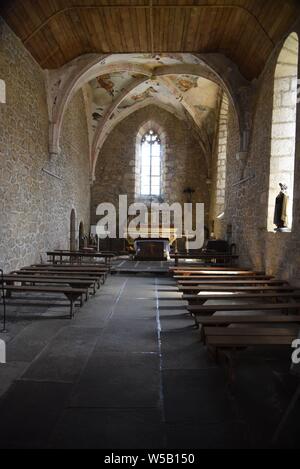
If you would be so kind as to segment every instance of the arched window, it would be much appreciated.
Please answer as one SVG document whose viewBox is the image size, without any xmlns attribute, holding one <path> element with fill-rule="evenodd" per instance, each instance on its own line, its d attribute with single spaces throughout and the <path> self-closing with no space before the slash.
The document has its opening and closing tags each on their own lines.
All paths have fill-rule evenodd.
<svg viewBox="0 0 300 469">
<path fill-rule="evenodd" d="M 288 203 L 287 206 L 287 219 L 286 226 L 291 229 L 292 227 L 293 205 L 294 181 L 295 153 L 296 129 L 297 93 L 298 61 L 299 43 L 297 33 L 292 33 L 286 41 L 279 56 L 275 72 L 273 103 L 272 128 L 272 138 L 270 168 L 269 191 L 268 216 L 268 230 L 273 231 L 275 227 L 274 222 L 274 214 L 276 197 L 280 190 L 280 183 L 287 186 Z"/>
<path fill-rule="evenodd" d="M 153 131 L 155 130 L 149 130 L 142 138 L 141 143 L 140 156 L 141 154 L 140 165 L 140 195 L 143 197 L 160 196 L 161 192 L 161 176 L 162 172 L 161 155 L 161 141 L 158 134 Z"/>
<path fill-rule="evenodd" d="M 6 88 L 5 81 L 1 79 L 0 80 L 0 104 L 5 104 L 6 102 Z"/>
</svg>

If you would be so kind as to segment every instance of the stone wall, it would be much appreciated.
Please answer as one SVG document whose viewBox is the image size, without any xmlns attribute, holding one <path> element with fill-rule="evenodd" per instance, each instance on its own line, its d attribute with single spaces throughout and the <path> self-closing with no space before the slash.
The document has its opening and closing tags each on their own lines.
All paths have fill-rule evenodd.
<svg viewBox="0 0 300 469">
<path fill-rule="evenodd" d="M 281 48 L 278 48 L 269 62 L 259 81 L 255 86 L 256 93 L 249 154 L 246 162 L 237 161 L 236 155 L 239 150 L 238 126 L 232 111 L 230 112 L 228 138 L 226 189 L 226 217 L 223 225 L 232 224 L 232 241 L 237 244 L 240 256 L 240 263 L 245 266 L 265 270 L 270 273 L 300 284 L 300 242 L 299 238 L 300 222 L 300 189 L 295 183 L 293 228 L 291 233 L 282 233 L 268 232 L 268 211 L 269 183 L 271 152 L 274 81 L 275 71 Z M 300 118 L 298 105 L 297 114 L 297 125 L 295 163 L 295 181 L 299 181 L 300 173 Z M 234 184 L 240 180 L 245 180 L 239 184 Z"/>
<path fill-rule="evenodd" d="M 270 174 L 269 208 L 268 219 L 268 227 L 269 231 L 273 231 L 273 221 L 276 195 L 278 194 L 279 183 L 283 183 L 287 185 L 291 197 L 288 210 L 288 226 L 292 227 L 292 205 L 294 182 L 295 139 L 296 129 L 297 86 L 298 62 L 299 47 L 297 35 L 293 34 L 288 37 L 279 56 L 275 72 L 272 125 L 272 140 L 271 151 Z"/>
<path fill-rule="evenodd" d="M 0 17 L 0 77 L 6 82 L 6 104 L 0 104 L 0 266 L 8 271 L 39 260 L 41 255 L 48 249 L 68 247 L 70 210 L 74 207 L 77 213 L 78 225 L 81 220 L 88 226 L 89 220 L 89 154 L 84 103 L 80 92 L 70 104 L 65 117 L 61 143 L 62 153 L 57 162 L 50 165 L 48 155 L 48 117 L 44 75 L 41 69 Z M 50 169 L 63 179 L 59 180 L 44 173 L 43 169 Z"/>
<path fill-rule="evenodd" d="M 161 130 L 164 135 L 162 140 L 163 146 L 163 158 L 164 162 L 163 183 L 164 201 L 168 203 L 178 202 L 182 203 L 187 202 L 187 197 L 183 192 L 187 187 L 195 190 L 193 197 L 193 202 L 205 203 L 206 215 L 208 219 L 210 197 L 209 192 L 209 187 L 206 182 L 207 176 L 206 162 L 199 144 L 191 134 L 191 131 L 184 122 L 165 110 L 151 105 L 140 110 L 131 115 L 119 124 L 112 132 L 102 147 L 98 160 L 95 174 L 96 178 L 92 188 L 91 217 L 93 223 L 97 223 L 96 208 L 100 202 L 109 202 L 118 206 L 118 198 L 120 194 L 127 194 L 129 203 L 135 202 L 136 154 L 136 145 L 139 129 L 150 121 L 155 122 L 155 131 Z"/>
</svg>

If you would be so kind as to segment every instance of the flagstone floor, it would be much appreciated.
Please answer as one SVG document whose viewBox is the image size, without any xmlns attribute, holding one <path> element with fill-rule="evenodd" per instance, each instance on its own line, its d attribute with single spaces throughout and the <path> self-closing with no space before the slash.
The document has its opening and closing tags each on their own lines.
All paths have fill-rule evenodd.
<svg viewBox="0 0 300 469">
<path fill-rule="evenodd" d="M 7 343 L 7 365 L 0 365 L 0 448 L 98 448 L 115 449 L 140 448 L 144 449 L 245 448 L 269 447 L 274 432 L 297 384 L 289 374 L 289 357 L 286 350 L 246 351 L 239 355 L 236 383 L 232 389 L 228 387 L 224 369 L 217 367 L 199 341 L 199 332 L 195 330 L 171 279 L 163 277 L 114 275 L 110 277 L 98 293 L 78 311 L 73 321 L 66 318 L 68 310 L 58 303 L 50 307 L 15 303 L 9 306 L 8 334 L 0 335 Z M 300 447 L 300 402 L 288 422 L 278 446 L 289 447 Z"/>
</svg>

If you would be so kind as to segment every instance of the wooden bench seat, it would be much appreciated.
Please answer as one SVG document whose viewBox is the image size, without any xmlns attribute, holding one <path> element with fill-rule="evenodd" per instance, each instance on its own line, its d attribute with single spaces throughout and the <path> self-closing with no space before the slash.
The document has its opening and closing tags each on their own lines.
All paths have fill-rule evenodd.
<svg viewBox="0 0 300 469">
<path fill-rule="evenodd" d="M 90 278 L 78 279 L 71 278 L 67 277 L 45 276 L 33 276 L 19 275 L 15 274 L 13 275 L 5 275 L 3 280 L 6 285 L 15 285 L 16 283 L 20 283 L 23 285 L 29 284 L 33 285 L 40 284 L 47 284 L 68 285 L 73 288 L 83 288 L 87 289 L 91 288 L 94 295 L 96 292 L 96 281 Z M 88 289 L 87 294 L 88 296 Z"/>
<path fill-rule="evenodd" d="M 102 276 L 105 281 L 107 277 L 109 272 L 99 269 L 83 268 L 85 269 L 75 268 L 51 268 L 53 267 L 47 268 L 32 267 L 28 267 L 26 268 L 22 268 L 21 271 L 34 272 L 38 271 L 43 272 L 52 273 L 56 273 L 58 274 L 63 272 L 64 273 L 68 275 L 71 274 L 77 274 L 83 275 L 81 274 L 92 275 L 97 275 Z"/>
<path fill-rule="evenodd" d="M 111 253 L 94 252 L 76 251 L 47 251 L 47 256 L 51 258 L 51 261 L 53 265 L 58 263 L 62 264 L 64 256 L 70 260 L 76 259 L 80 262 L 84 259 L 91 259 L 95 258 L 100 259 L 105 258 L 105 264 L 110 267 L 111 259 L 115 257 L 115 255 Z"/>
<path fill-rule="evenodd" d="M 106 264 L 97 263 L 87 264 L 89 263 L 78 264 L 66 263 L 55 265 L 51 263 L 42 263 L 38 264 L 33 264 L 28 267 L 47 268 L 62 268 L 62 269 L 67 267 L 72 268 L 82 268 L 80 267 L 87 268 L 96 268 L 102 270 L 109 273 L 109 269 L 104 265 Z"/>
<path fill-rule="evenodd" d="M 290 349 L 293 341 L 298 337 L 299 331 L 299 324 L 284 325 L 276 324 L 276 327 L 268 325 L 265 327 L 260 326 L 258 323 L 254 325 L 244 325 L 236 323 L 233 327 L 210 327 L 208 326 L 203 328 L 204 339 L 209 352 L 214 358 L 218 362 L 221 355 L 225 357 L 227 361 L 228 374 L 230 385 L 235 381 L 235 365 L 236 351 L 249 347 L 284 346 Z"/>
<path fill-rule="evenodd" d="M 204 330 L 205 339 L 207 346 L 220 347 L 236 348 L 237 347 L 246 347 L 256 345 L 286 345 L 291 346 L 292 342 L 296 339 L 299 333 L 299 326 L 295 325 L 294 326 L 282 327 L 258 327 L 252 326 L 230 327 L 205 327 Z"/>
<path fill-rule="evenodd" d="M 194 286 L 194 285 L 202 287 L 206 285 L 209 286 L 215 286 L 216 288 L 219 286 L 245 286 L 266 285 L 275 285 L 280 286 L 285 285 L 289 282 L 278 280 L 254 280 L 256 279 L 250 280 L 240 280 L 242 279 L 234 280 L 208 280 L 202 281 L 195 279 L 197 280 L 186 280 L 178 282 L 178 285 L 183 286 Z"/>
<path fill-rule="evenodd" d="M 260 301 L 262 302 L 248 303 L 231 304 L 203 305 L 189 305 L 187 308 L 188 311 L 194 319 L 197 329 L 202 323 L 201 318 L 202 316 L 215 315 L 219 312 L 237 312 L 241 313 L 241 317 L 243 315 L 243 311 L 264 312 L 262 311 L 280 312 L 286 315 L 291 312 L 298 314 L 300 311 L 300 302 L 292 303 L 271 303 Z"/>
<path fill-rule="evenodd" d="M 236 272 L 253 272 L 252 270 L 242 269 L 238 267 L 231 267 L 217 266 L 219 267 L 213 266 L 208 266 L 201 264 L 194 263 L 196 264 L 181 266 L 176 267 L 176 266 L 169 267 L 169 271 L 172 272 L 188 271 L 197 270 L 213 270 L 217 272 L 229 272 L 227 271 Z"/>
<path fill-rule="evenodd" d="M 104 273 L 108 275 L 110 270 L 105 267 L 98 266 L 94 265 L 93 266 L 75 265 L 51 265 L 41 264 L 39 265 L 34 265 L 25 267 L 20 270 L 27 269 L 25 270 L 32 269 L 47 270 L 52 271 L 50 270 L 61 271 L 67 271 L 82 272 L 86 271 L 93 272 L 97 272 Z"/>
<path fill-rule="evenodd" d="M 296 312 L 300 311 L 300 303 L 271 303 L 262 302 L 258 303 L 251 303 L 229 304 L 205 305 L 191 305 L 186 308 L 193 316 L 200 316 L 204 314 L 214 314 L 218 312 L 235 311 L 241 312 L 244 311 L 281 311 L 287 313 L 291 311 Z"/>
<path fill-rule="evenodd" d="M 82 296 L 86 294 L 86 289 L 80 288 L 75 288 L 64 286 L 66 287 L 58 286 L 31 286 L 25 285 L 27 286 L 17 285 L 4 285 L 5 291 L 10 293 L 15 292 L 32 292 L 39 293 L 60 294 L 64 294 L 70 302 L 70 318 L 74 318 L 74 304 L 76 300 L 80 298 L 82 303 Z"/>
<path fill-rule="evenodd" d="M 252 324 L 290 324 L 288 323 L 296 324 L 300 324 L 300 315 L 271 314 L 246 314 L 232 315 L 220 315 L 216 314 L 212 316 L 202 316 L 198 318 L 199 325 L 202 325 L 203 327 L 214 326 L 224 327 L 236 324 L 245 325 Z"/>
<path fill-rule="evenodd" d="M 250 285 L 220 285 L 202 284 L 204 285 L 186 286 L 178 285 L 178 291 L 184 294 L 197 294 L 201 292 L 237 292 L 251 292 L 284 291 L 295 291 L 297 288 L 286 285 L 279 285 L 275 284 L 271 285 L 257 285 L 257 284 L 249 286 Z"/>
<path fill-rule="evenodd" d="M 45 277 L 61 278 L 66 279 L 64 278 L 77 279 L 86 279 L 96 281 L 98 288 L 105 282 L 105 278 L 104 274 L 96 273 L 76 272 L 56 271 L 34 270 L 21 270 L 19 271 L 12 271 L 11 274 L 24 276 Z"/>
<path fill-rule="evenodd" d="M 177 275 L 173 277 L 178 283 L 188 282 L 192 282 L 196 284 L 198 283 L 202 283 L 205 281 L 217 281 L 217 282 L 226 280 L 231 281 L 244 281 L 249 280 L 253 281 L 258 280 L 271 280 L 275 278 L 271 276 L 255 275 L 246 276 L 248 275 L 238 276 L 228 276 L 222 275 L 216 276 L 212 275 L 206 276 L 208 275 L 197 275 L 185 276 Z"/>
<path fill-rule="evenodd" d="M 103 284 L 106 280 L 108 275 L 108 271 L 103 271 L 100 269 L 95 270 L 85 269 L 79 270 L 81 269 L 74 269 L 66 268 L 68 269 L 61 268 L 55 269 L 57 268 L 47 268 L 41 269 L 37 267 L 28 267 L 26 268 L 22 268 L 20 272 L 26 272 L 26 274 L 44 273 L 56 275 L 74 276 L 72 275 L 82 276 L 99 277 Z"/>
<path fill-rule="evenodd" d="M 260 293 L 247 293 L 247 292 L 227 294 L 221 292 L 217 294 L 211 293 L 206 293 L 199 295 L 182 295 L 182 300 L 187 302 L 191 305 L 200 305 L 204 304 L 207 300 L 226 300 L 247 299 L 256 300 L 273 299 L 277 301 L 281 299 L 287 300 L 291 300 L 300 298 L 300 291 L 290 292 L 286 292 L 285 290 L 281 292 L 272 292 L 268 291 Z"/>
<path fill-rule="evenodd" d="M 240 277 L 245 278 L 249 277 L 250 278 L 261 276 L 266 277 L 265 273 L 261 272 L 246 272 L 226 271 L 194 270 L 184 270 L 182 271 L 177 271 L 173 272 L 174 278 L 183 277 L 183 278 L 190 277 L 200 277 L 204 276 L 216 278 L 225 278 L 230 277 L 239 279 Z"/>
<path fill-rule="evenodd" d="M 239 256 L 225 253 L 209 252 L 193 254 L 171 254 L 170 258 L 175 260 L 175 266 L 178 266 L 180 260 L 189 260 L 202 261 L 209 262 L 213 264 L 216 262 L 225 264 L 234 265 L 239 258 Z"/>
</svg>

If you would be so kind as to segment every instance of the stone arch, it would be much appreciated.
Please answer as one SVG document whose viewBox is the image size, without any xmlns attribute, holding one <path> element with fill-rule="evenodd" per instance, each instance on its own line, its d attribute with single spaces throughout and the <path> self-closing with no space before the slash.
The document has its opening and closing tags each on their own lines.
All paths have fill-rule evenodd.
<svg viewBox="0 0 300 469">
<path fill-rule="evenodd" d="M 75 59 L 65 66 L 58 70 L 51 71 L 47 71 L 46 75 L 48 95 L 48 102 L 50 123 L 49 138 L 49 153 L 56 155 L 59 153 L 59 143 L 63 119 L 66 109 L 74 94 L 88 82 L 102 74 L 113 73 L 117 71 L 124 71 L 128 70 L 138 74 L 150 75 L 148 70 L 144 67 L 139 65 L 124 63 L 114 64 L 116 63 L 105 64 L 106 55 L 89 54 Z"/>
<path fill-rule="evenodd" d="M 61 69 L 47 72 L 47 80 L 49 115 L 50 120 L 49 141 L 49 153 L 56 155 L 59 153 L 59 145 L 62 122 L 66 108 L 71 99 L 74 95 L 85 83 L 102 74 L 118 72 L 119 71 L 132 71 L 137 74 L 150 78 L 153 72 L 143 65 L 128 62 L 112 63 L 106 64 L 105 60 L 110 56 L 101 56 L 97 54 L 87 54 L 72 61 Z M 234 111 L 236 114 L 240 129 L 241 137 L 246 129 L 243 120 L 242 104 L 233 89 L 244 87 L 248 84 L 236 71 L 233 79 L 231 63 L 224 57 L 224 66 L 218 68 L 217 63 L 213 57 L 207 56 L 205 62 L 194 54 L 199 63 L 194 65 L 184 64 L 177 66 L 169 66 L 161 67 L 158 71 L 159 76 L 175 73 L 177 74 L 192 73 L 197 76 L 206 78 L 215 82 L 224 88 L 233 104 Z M 242 147 L 240 151 L 246 151 Z"/>
<path fill-rule="evenodd" d="M 70 213 L 70 251 L 75 251 L 76 249 L 76 212 L 74 208 L 73 207 Z"/>
<path fill-rule="evenodd" d="M 280 189 L 279 183 L 287 184 L 289 199 L 287 214 L 287 227 L 292 228 L 293 210 L 294 182 L 296 133 L 297 102 L 298 72 L 299 50 L 299 38 L 297 33 L 291 33 L 283 45 L 278 57 L 274 78 L 273 105 L 270 168 L 269 185 L 268 218 L 267 222 L 269 231 L 273 231 L 275 227 L 273 222 L 276 197 Z"/>
<path fill-rule="evenodd" d="M 176 88 L 168 78 L 171 75 L 182 75 L 187 74 L 205 78 L 219 85 L 227 96 L 230 102 L 238 124 L 238 129 L 240 136 L 240 152 L 244 153 L 247 151 L 249 127 L 249 123 L 246 121 L 246 117 L 242 118 L 246 113 L 241 114 L 239 104 L 231 85 L 229 86 L 230 80 L 226 84 L 226 72 L 221 77 L 217 73 L 205 68 L 200 64 L 182 64 L 169 66 L 163 66 L 154 70 L 153 75 L 160 79 L 160 84 L 178 100 L 182 103 L 184 109 L 197 126 L 197 120 L 193 106 L 186 102 Z M 94 136 L 92 155 L 92 180 L 94 177 L 95 168 L 101 147 L 107 137 L 106 126 L 110 123 L 112 114 L 116 111 L 121 102 L 129 95 L 132 90 L 150 77 L 144 77 L 131 86 L 121 94 L 109 109 L 105 117 L 99 124 Z M 208 178 L 210 173 L 210 157 L 212 149 L 203 138 L 198 138 L 199 142 L 202 147 L 206 159 Z M 198 131 L 198 137 L 200 137 L 200 133 Z"/>
</svg>

